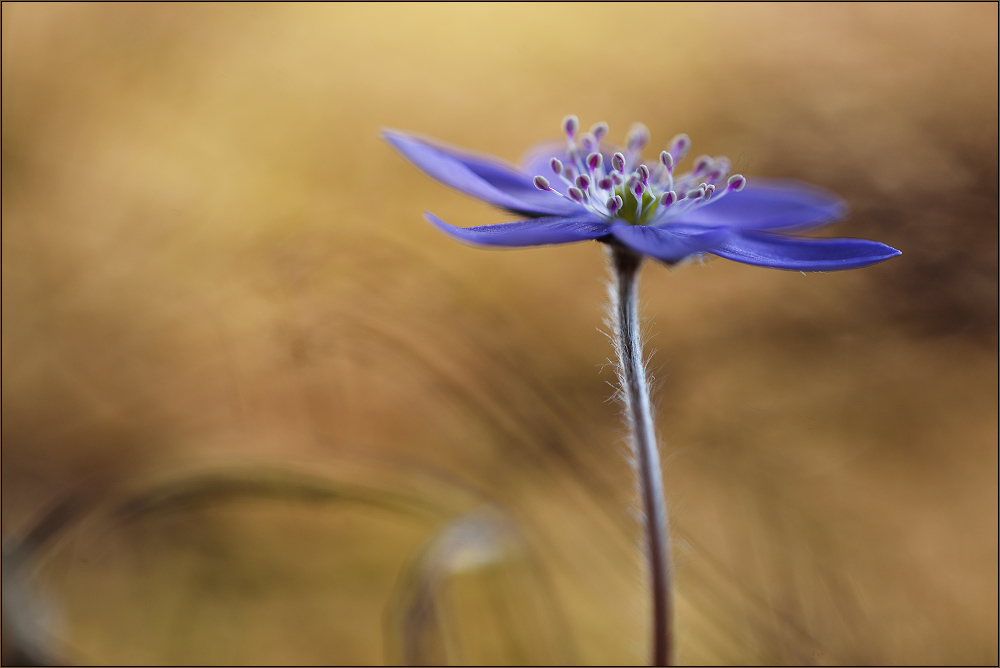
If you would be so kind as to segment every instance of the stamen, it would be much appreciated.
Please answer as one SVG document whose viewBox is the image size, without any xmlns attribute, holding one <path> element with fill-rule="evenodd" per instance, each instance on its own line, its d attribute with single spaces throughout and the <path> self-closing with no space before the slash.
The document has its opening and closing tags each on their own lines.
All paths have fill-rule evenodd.
<svg viewBox="0 0 1000 668">
<path fill-rule="evenodd" d="M 671 141 L 669 151 L 673 158 L 675 163 L 680 162 L 687 154 L 691 147 L 691 140 L 687 135 L 682 133 L 675 136 Z"/>
<path fill-rule="evenodd" d="M 718 156 L 713 159 L 714 167 L 708 179 L 710 183 L 718 183 L 725 179 L 732 167 L 731 162 L 724 156 Z"/>
<path fill-rule="evenodd" d="M 603 155 L 597 152 L 592 152 L 587 156 L 586 163 L 588 169 L 592 172 L 596 171 L 601 166 L 603 162 Z"/>
<path fill-rule="evenodd" d="M 665 150 L 660 153 L 659 159 L 660 165 L 656 178 L 657 184 L 666 190 L 672 190 L 674 186 L 673 176 L 674 158 L 670 152 Z"/>
<path fill-rule="evenodd" d="M 562 127 L 568 138 L 572 140 L 575 136 L 579 128 L 579 121 L 577 116 L 573 115 L 567 115 L 562 122 Z"/>
<path fill-rule="evenodd" d="M 598 147 L 608 134 L 608 124 L 603 122 L 594 124 L 588 132 L 581 133 L 578 119 L 574 114 L 563 118 L 562 126 L 568 140 L 567 151 L 568 160 L 552 157 L 548 163 L 553 172 L 567 184 L 565 194 L 552 188 L 548 179 L 542 176 L 534 177 L 533 183 L 539 190 L 552 192 L 610 220 L 621 218 L 627 197 L 635 197 L 634 224 L 644 224 L 644 215 L 656 207 L 672 208 L 665 218 L 656 215 L 659 221 L 669 221 L 689 210 L 713 201 L 730 192 L 740 191 L 745 187 L 746 178 L 739 174 L 730 175 L 732 164 L 725 156 L 698 156 L 690 172 L 679 175 L 675 187 L 674 168 L 691 150 L 691 139 L 685 134 L 677 134 L 658 156 L 658 162 L 641 163 L 641 152 L 650 139 L 648 127 L 640 123 L 633 124 L 626 136 L 626 148 L 610 157 L 608 166 Z M 647 202 L 644 198 L 648 192 L 653 198 Z"/>
<path fill-rule="evenodd" d="M 644 164 L 640 164 L 637 170 L 639 177 L 641 181 L 644 185 L 648 185 L 649 174 L 650 174 L 648 167 Z"/>
<path fill-rule="evenodd" d="M 649 140 L 649 130 L 643 123 L 634 123 L 626 135 L 627 151 L 625 164 L 627 169 L 635 165 L 645 146 Z"/>
<path fill-rule="evenodd" d="M 572 139 L 568 139 L 567 157 L 569 161 L 569 165 L 567 165 L 567 171 L 571 166 L 579 164 L 579 152 L 576 145 Z"/>
<path fill-rule="evenodd" d="M 624 173 L 625 161 L 625 157 L 621 152 L 616 152 L 613 156 L 612 161 L 612 165 L 615 170 L 620 173 Z"/>
<path fill-rule="evenodd" d="M 697 158 L 694 165 L 692 176 L 698 177 L 707 174 L 711 169 L 713 165 L 713 161 L 711 157 L 706 155 L 702 155 Z"/>
<path fill-rule="evenodd" d="M 645 185 L 642 183 L 641 179 L 637 179 L 631 189 L 632 194 L 635 196 L 637 203 L 634 221 L 638 225 L 642 217 L 644 200 L 643 202 L 643 195 L 646 189 Z M 633 175 L 634 179 L 637 175 Z"/>
<path fill-rule="evenodd" d="M 640 151 L 645 147 L 649 140 L 650 136 L 648 128 L 644 124 L 636 122 L 632 125 L 627 134 L 626 139 L 627 145 L 630 152 Z"/>
</svg>

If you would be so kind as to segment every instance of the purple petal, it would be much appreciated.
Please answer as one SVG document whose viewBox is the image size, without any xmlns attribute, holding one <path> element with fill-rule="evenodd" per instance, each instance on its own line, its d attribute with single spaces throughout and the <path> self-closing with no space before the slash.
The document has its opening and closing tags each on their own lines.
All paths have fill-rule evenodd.
<svg viewBox="0 0 1000 668">
<path fill-rule="evenodd" d="M 482 245 L 516 247 L 569 243 L 600 238 L 609 234 L 609 225 L 590 213 L 569 217 L 546 217 L 514 222 L 466 228 L 456 227 L 444 222 L 427 211 L 425 215 L 426 219 L 447 234 L 462 241 Z"/>
<path fill-rule="evenodd" d="M 551 193 L 538 190 L 531 181 L 534 174 L 525 174 L 508 165 L 489 157 L 476 155 L 433 141 L 408 135 L 394 130 L 385 129 L 382 133 L 383 138 L 411 162 L 432 177 L 447 185 L 479 199 L 514 212 L 532 216 L 565 214 L 580 211 L 577 206 Z"/>
<path fill-rule="evenodd" d="M 622 223 L 613 223 L 610 230 L 614 237 L 627 246 L 636 251 L 668 263 L 676 263 L 691 255 L 711 250 L 720 243 L 723 243 L 731 232 L 724 228 L 708 228 L 697 226 L 673 225 L 658 228 L 640 225 L 630 225 Z"/>
<path fill-rule="evenodd" d="M 709 251 L 724 258 L 748 264 L 782 269 L 804 271 L 828 271 L 859 268 L 880 262 L 900 254 L 900 251 L 878 242 L 860 239 L 816 239 L 786 236 L 750 230 L 734 231 L 733 235 L 723 244 Z"/>
<path fill-rule="evenodd" d="M 526 152 L 519 163 L 523 172 L 527 174 L 542 175 L 549 179 L 553 187 L 564 193 L 568 187 L 560 178 L 553 173 L 550 164 L 551 157 L 555 157 L 565 164 L 570 164 L 567 154 L 567 144 L 565 140 L 559 141 L 553 141 L 545 142 L 534 146 Z"/>
<path fill-rule="evenodd" d="M 679 216 L 678 220 L 685 223 L 714 226 L 724 225 L 744 229 L 782 229 L 788 231 L 817 226 L 843 218 L 847 212 L 846 204 L 835 194 L 813 186 L 796 182 L 751 178 L 742 191 L 728 193 L 722 198 Z"/>
</svg>

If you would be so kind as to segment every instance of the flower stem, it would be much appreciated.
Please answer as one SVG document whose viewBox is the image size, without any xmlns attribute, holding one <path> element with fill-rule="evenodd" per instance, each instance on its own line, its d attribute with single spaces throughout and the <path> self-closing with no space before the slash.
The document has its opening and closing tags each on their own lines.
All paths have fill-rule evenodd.
<svg viewBox="0 0 1000 668">
<path fill-rule="evenodd" d="M 670 544 L 658 449 L 653 424 L 639 328 L 637 294 L 639 273 L 643 257 L 626 248 L 612 244 L 609 250 L 613 283 L 610 289 L 615 346 L 618 357 L 618 371 L 624 408 L 630 426 L 642 505 L 652 598 L 653 622 L 652 665 L 671 665 L 673 649 Z"/>
</svg>

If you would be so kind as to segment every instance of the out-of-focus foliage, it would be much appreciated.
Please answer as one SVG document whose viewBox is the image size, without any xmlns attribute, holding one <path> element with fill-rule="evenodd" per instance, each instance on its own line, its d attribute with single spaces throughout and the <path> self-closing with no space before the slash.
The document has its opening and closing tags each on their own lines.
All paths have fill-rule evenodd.
<svg viewBox="0 0 1000 668">
<path fill-rule="evenodd" d="M 516 161 L 521 150 L 553 134 L 565 113 L 607 122 L 618 139 L 633 119 L 649 124 L 654 144 L 686 131 L 700 151 L 729 155 L 741 173 L 803 179 L 839 192 L 854 210 L 834 234 L 880 239 L 904 255 L 866 271 L 805 276 L 719 262 L 673 270 L 648 266 L 642 285 L 676 544 L 680 662 L 996 663 L 997 659 L 997 6 L 977 5 L 45 5 L 3 4 L 2 410 L 4 539 L 20 536 L 44 510 L 72 491 L 90 498 L 163 472 L 244 461 L 341 472 L 353 462 L 462 489 L 503 509 L 534 552 L 575 654 L 586 662 L 637 662 L 646 652 L 645 605 L 630 476 L 611 388 L 610 347 L 600 331 L 604 260 L 596 243 L 509 253 L 472 250 L 443 237 L 421 219 L 426 208 L 457 224 L 499 223 L 503 216 L 427 180 L 378 139 L 383 125 L 419 132 Z M 98 652 L 142 643 L 73 619 L 115 619 L 140 571 L 150 606 L 148 660 L 198 660 L 192 634 L 170 624 L 190 613 L 161 592 L 178 592 L 177 570 L 202 558 L 226 567 L 241 596 L 288 591 L 290 574 L 323 579 L 339 535 L 384 557 L 346 559 L 373 564 L 367 596 L 386 596 L 404 564 L 420 558 L 423 535 L 380 525 L 337 531 L 323 513 L 250 520 L 238 509 L 148 528 L 154 559 L 66 605 L 62 622 L 70 641 Z M 289 662 L 342 650 L 355 660 L 383 661 L 385 622 L 344 633 L 338 647 L 294 600 L 268 609 L 268 621 L 287 631 Z M 278 646 L 205 587 L 197 637 L 231 647 Z M 88 592 L 67 552 L 48 565 L 50 592 Z M 137 535 L 125 532 L 106 543 L 106 559 Z"/>
</svg>

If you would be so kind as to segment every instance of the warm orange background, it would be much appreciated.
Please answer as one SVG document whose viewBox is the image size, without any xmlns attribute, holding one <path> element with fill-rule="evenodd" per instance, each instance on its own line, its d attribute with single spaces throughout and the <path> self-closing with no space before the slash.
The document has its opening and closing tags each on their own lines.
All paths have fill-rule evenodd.
<svg viewBox="0 0 1000 668">
<path fill-rule="evenodd" d="M 433 470 L 505 505 L 544 554 L 581 661 L 641 662 L 645 649 L 644 595 L 633 547 L 632 490 L 611 388 L 610 347 L 601 332 L 604 260 L 597 243 L 510 252 L 474 250 L 442 236 L 421 219 L 424 209 L 462 226 L 502 221 L 503 215 L 426 179 L 378 138 L 380 126 L 415 131 L 514 161 L 530 144 L 553 136 L 564 113 L 578 113 L 584 126 L 605 119 L 618 140 L 633 119 L 647 122 L 656 145 L 687 131 L 697 153 L 727 154 L 744 174 L 801 178 L 841 193 L 854 213 L 829 233 L 878 239 L 904 252 L 883 265 L 853 272 L 805 275 L 715 261 L 674 270 L 647 266 L 643 294 L 675 536 L 681 662 L 997 663 L 997 5 L 769 5 L 43 5 L 3 3 L 3 532 L 8 539 L 70 489 L 102 489 L 149 474 L 212 461 L 286 462 L 335 469 L 342 460 L 374 458 L 404 470 Z M 324 660 L 300 645 L 265 660 Z M 106 631 L 106 652 L 138 641 Z M 150 660 L 200 660 L 168 651 Z"/>
</svg>

